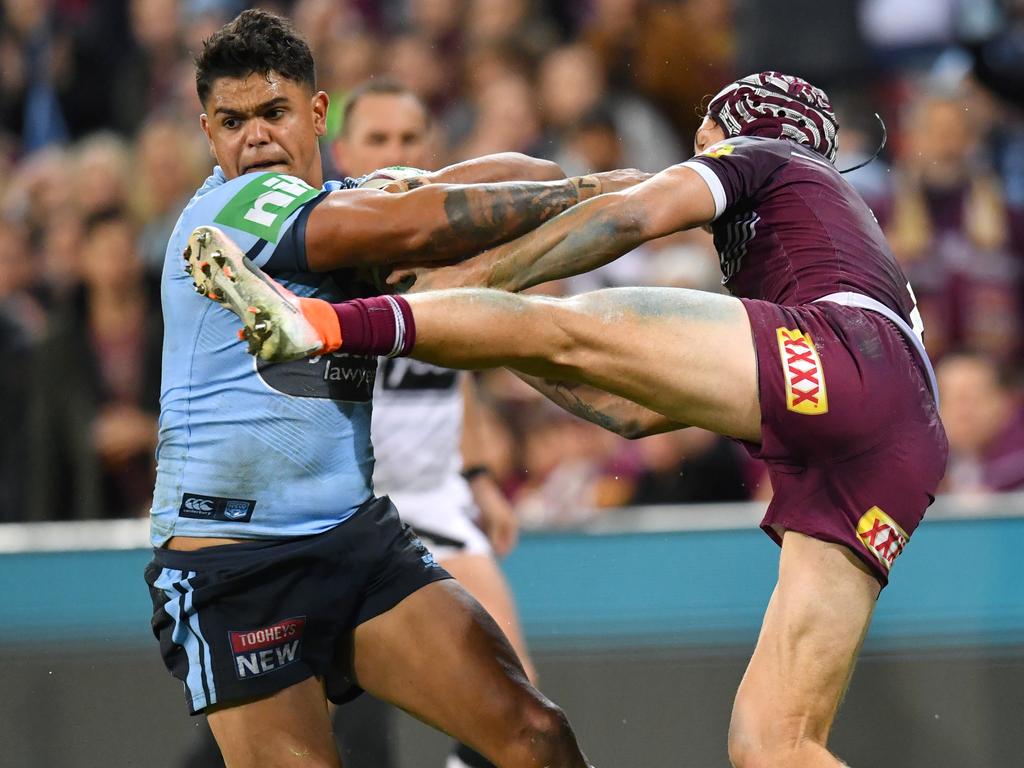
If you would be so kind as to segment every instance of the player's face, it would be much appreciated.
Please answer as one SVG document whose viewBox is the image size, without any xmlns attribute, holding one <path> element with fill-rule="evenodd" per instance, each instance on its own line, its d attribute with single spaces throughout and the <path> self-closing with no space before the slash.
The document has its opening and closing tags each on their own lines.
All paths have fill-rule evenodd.
<svg viewBox="0 0 1024 768">
<path fill-rule="evenodd" d="M 266 76 L 254 72 L 245 78 L 218 78 L 213 85 L 200 121 L 210 143 L 211 151 L 228 179 L 256 171 L 271 171 L 293 175 L 316 187 L 323 184 L 318 139 L 326 130 L 327 95 L 321 91 L 312 96 L 306 86 L 271 72 Z"/>
<path fill-rule="evenodd" d="M 407 95 L 370 93 L 361 97 L 349 117 L 349 124 L 345 128 L 345 134 L 335 145 L 335 160 L 348 175 L 361 176 L 381 168 L 398 165 L 429 169 L 430 162 L 428 141 L 429 125 L 425 111 L 416 99 Z"/>
<path fill-rule="evenodd" d="M 727 138 L 725 132 L 710 116 L 705 116 L 701 124 L 696 131 L 694 141 L 694 154 L 699 154 L 714 144 Z"/>
</svg>

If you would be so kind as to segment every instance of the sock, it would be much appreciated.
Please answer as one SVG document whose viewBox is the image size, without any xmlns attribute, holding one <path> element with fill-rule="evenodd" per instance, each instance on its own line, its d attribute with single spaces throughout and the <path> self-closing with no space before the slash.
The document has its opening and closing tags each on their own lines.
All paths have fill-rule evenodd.
<svg viewBox="0 0 1024 768">
<path fill-rule="evenodd" d="M 329 305 L 335 314 L 340 328 L 340 347 L 349 353 L 392 357 L 409 355 L 415 342 L 415 324 L 411 308 L 406 300 L 399 296 L 386 295 L 365 299 L 360 299 Z"/>
<path fill-rule="evenodd" d="M 335 351 L 341 346 L 342 341 L 340 324 L 332 305 L 322 300 L 298 297 L 300 311 L 305 318 L 317 330 L 323 344 L 317 354 L 323 354 Z"/>
<path fill-rule="evenodd" d="M 495 766 L 484 757 L 464 744 L 458 743 L 449 755 L 445 768 L 495 768 Z"/>
</svg>

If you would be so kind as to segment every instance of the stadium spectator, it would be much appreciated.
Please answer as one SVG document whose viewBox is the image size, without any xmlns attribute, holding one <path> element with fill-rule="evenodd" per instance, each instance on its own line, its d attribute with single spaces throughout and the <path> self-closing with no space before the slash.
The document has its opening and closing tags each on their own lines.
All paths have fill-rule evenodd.
<svg viewBox="0 0 1024 768">
<path fill-rule="evenodd" d="M 0 522 L 18 521 L 24 516 L 26 424 L 24 402 L 30 390 L 24 376 L 33 342 L 41 331 L 44 320 L 43 309 L 29 291 L 31 278 L 30 261 L 25 257 L 28 250 L 28 237 L 24 226 L 18 221 L 0 221 L 0 361 L 0 422 L 3 426 L 0 436 Z"/>
<path fill-rule="evenodd" d="M 143 126 L 135 143 L 133 167 L 137 170 L 136 182 L 139 188 L 132 197 L 137 219 L 144 222 L 140 235 L 139 251 L 147 272 L 157 277 L 162 268 L 166 242 L 182 208 L 202 179 L 204 170 L 201 152 L 205 155 L 206 143 L 197 141 L 197 132 L 183 127 L 180 123 L 164 119 L 155 119 Z"/>
<path fill-rule="evenodd" d="M 667 123 L 647 101 L 637 95 L 626 92 L 608 92 L 601 62 L 591 49 L 580 43 L 557 48 L 545 58 L 540 67 L 539 88 L 544 110 L 555 144 L 550 150 L 557 162 L 561 160 L 563 136 L 589 111 L 603 102 L 611 105 L 617 133 L 622 137 L 624 160 L 628 166 L 648 170 L 664 167 L 685 159 L 680 143 Z"/>
<path fill-rule="evenodd" d="M 146 513 L 153 485 L 153 451 L 156 444 L 162 328 L 155 293 L 146 281 L 136 246 L 137 233 L 126 212 L 116 209 L 92 213 L 86 220 L 81 262 L 82 286 L 54 313 L 47 338 L 38 346 L 29 379 L 27 517 L 32 520 L 79 519 L 137 516 Z M 117 268 L 110 263 L 111 254 L 117 254 Z"/>
<path fill-rule="evenodd" d="M 949 467 L 943 489 L 948 492 L 967 493 L 1010 491 L 1024 488 L 1024 407 L 1019 392 L 1014 389 L 1007 368 L 986 355 L 973 352 L 956 352 L 948 355 L 936 369 L 941 395 L 941 410 L 950 444 Z"/>
<path fill-rule="evenodd" d="M 125 134 L 134 134 L 150 114 L 160 111 L 172 98 L 176 90 L 176 79 L 183 57 L 183 42 L 179 0 L 131 0 L 129 7 L 130 35 L 126 46 L 112 74 L 113 81 L 110 90 L 112 103 L 111 118 L 113 127 Z"/>
<path fill-rule="evenodd" d="M 924 91 L 910 106 L 904 123 L 907 127 L 902 152 L 896 163 L 895 193 L 886 232 L 893 251 L 904 266 L 914 288 L 927 332 L 930 353 L 938 357 L 951 348 L 967 345 L 1006 361 L 1018 351 L 1021 338 L 1020 282 L 1022 275 L 1024 244 L 1020 241 L 1022 212 L 1007 205 L 998 179 L 984 164 L 980 149 L 986 125 L 980 123 L 967 93 Z"/>
<path fill-rule="evenodd" d="M 472 104 L 474 115 L 472 127 L 467 137 L 455 151 L 457 157 L 474 157 L 502 151 L 517 151 L 529 154 L 541 154 L 542 143 L 541 124 L 530 85 L 522 76 L 510 75 L 496 80 L 480 91 Z"/>
<path fill-rule="evenodd" d="M 70 42 L 66 31 L 57 28 L 50 3 L 42 0 L 5 0 L 0 8 L 0 124 L 20 134 L 25 151 L 31 151 L 68 138 L 68 132 L 58 93 L 58 82 L 67 76 L 70 56 Z"/>
<path fill-rule="evenodd" d="M 115 133 L 106 132 L 91 135 L 81 140 L 76 146 L 72 158 L 72 172 L 71 181 L 74 204 L 81 216 L 88 217 L 99 212 L 127 206 L 129 199 L 129 172 L 131 164 L 131 152 L 129 143 Z"/>
<path fill-rule="evenodd" d="M 738 501 L 749 499 L 751 494 L 746 486 L 745 461 L 739 448 L 733 442 L 705 430 L 690 429 L 650 436 L 638 442 L 643 469 L 637 478 L 629 504 L 640 505 L 697 502 Z"/>
</svg>

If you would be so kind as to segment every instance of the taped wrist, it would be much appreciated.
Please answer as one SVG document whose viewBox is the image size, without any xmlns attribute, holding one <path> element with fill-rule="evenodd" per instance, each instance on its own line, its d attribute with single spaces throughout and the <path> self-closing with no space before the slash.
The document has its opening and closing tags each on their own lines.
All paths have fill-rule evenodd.
<svg viewBox="0 0 1024 768">
<path fill-rule="evenodd" d="M 571 177 L 570 181 L 577 190 L 579 202 L 582 202 L 590 198 L 601 194 L 602 190 L 602 183 L 600 177 L 593 175 Z"/>
<path fill-rule="evenodd" d="M 341 330 L 341 350 L 348 353 L 392 357 L 409 355 L 415 342 L 415 324 L 410 304 L 403 297 L 387 295 L 363 299 L 358 299 L 331 305 L 337 315 Z"/>
</svg>

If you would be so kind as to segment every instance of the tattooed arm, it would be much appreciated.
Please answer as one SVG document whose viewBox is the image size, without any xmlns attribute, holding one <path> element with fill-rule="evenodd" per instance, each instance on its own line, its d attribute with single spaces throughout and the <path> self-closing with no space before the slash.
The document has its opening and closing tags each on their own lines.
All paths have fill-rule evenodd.
<svg viewBox="0 0 1024 768">
<path fill-rule="evenodd" d="M 518 377 L 565 410 L 581 418 L 629 439 L 634 439 L 684 428 L 689 426 L 678 422 L 627 399 L 588 385 L 583 384 L 545 379 L 513 371 Z"/>
<path fill-rule="evenodd" d="M 601 181 L 590 176 L 547 182 L 510 182 L 474 185 L 429 184 L 405 193 L 390 194 L 376 190 L 344 190 L 331 193 L 312 209 L 306 225 L 305 240 L 308 264 L 312 271 L 327 271 L 343 267 L 407 263 L 450 263 L 521 235 L 573 205 L 601 191 Z"/>
<path fill-rule="evenodd" d="M 425 271 L 418 276 L 414 291 L 459 287 L 487 287 L 519 291 L 550 280 L 560 279 L 595 269 L 615 259 L 644 242 L 678 231 L 706 224 L 714 218 L 716 207 L 710 189 L 697 172 L 682 166 L 673 166 L 642 183 L 620 192 L 602 195 L 560 215 L 527 235 L 454 266 Z"/>
</svg>

